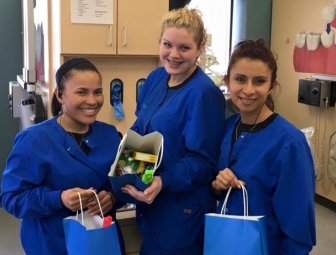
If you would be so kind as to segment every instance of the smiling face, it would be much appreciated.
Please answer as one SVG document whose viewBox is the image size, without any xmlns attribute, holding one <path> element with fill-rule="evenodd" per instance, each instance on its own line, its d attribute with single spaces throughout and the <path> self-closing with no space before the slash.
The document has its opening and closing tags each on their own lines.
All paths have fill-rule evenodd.
<svg viewBox="0 0 336 255">
<path fill-rule="evenodd" d="M 74 132 L 86 127 L 94 122 L 104 102 L 104 98 L 102 92 L 102 81 L 100 75 L 96 72 L 90 70 L 84 71 L 72 70 L 71 78 L 65 81 L 63 91 L 58 91 L 62 94 L 60 96 L 57 90 L 56 94 L 58 100 L 62 105 L 62 110 L 64 115 L 63 122 L 70 129 Z"/>
<path fill-rule="evenodd" d="M 175 86 L 181 83 L 189 77 L 196 68 L 196 62 L 201 53 L 201 49 L 197 45 L 195 41 L 195 33 L 184 28 L 168 27 L 164 30 L 161 40 L 160 45 L 160 59 L 162 64 L 166 70 L 171 76 L 169 83 L 169 86 Z"/>
<path fill-rule="evenodd" d="M 270 111 L 269 110 L 265 103 L 268 96 L 274 86 L 271 86 L 272 72 L 266 63 L 260 60 L 253 60 L 249 58 L 241 58 L 233 65 L 227 78 L 226 83 L 230 92 L 230 97 L 235 106 L 237 106 L 240 111 L 243 123 L 250 124 L 254 124 L 258 116 L 262 116 L 264 112 Z"/>
</svg>

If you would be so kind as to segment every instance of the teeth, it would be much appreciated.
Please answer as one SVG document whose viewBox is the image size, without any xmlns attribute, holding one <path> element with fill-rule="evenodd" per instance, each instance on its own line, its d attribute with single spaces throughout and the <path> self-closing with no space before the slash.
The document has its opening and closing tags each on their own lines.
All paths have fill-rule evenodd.
<svg viewBox="0 0 336 255">
<path fill-rule="evenodd" d="M 250 99 L 246 99 L 242 98 L 243 103 L 248 104 L 250 104 L 254 102 L 254 100 Z"/>
<path fill-rule="evenodd" d="M 321 38 L 322 45 L 326 48 L 328 48 L 332 46 L 334 42 L 335 38 L 335 35 L 334 30 L 331 30 L 329 34 L 325 31 L 322 33 Z"/>
<path fill-rule="evenodd" d="M 91 113 L 95 111 L 95 109 L 84 109 L 85 112 L 87 112 Z"/>
<path fill-rule="evenodd" d="M 321 44 L 321 33 L 316 32 L 312 32 L 307 34 L 307 48 L 309 51 L 313 51 L 317 49 Z"/>
<path fill-rule="evenodd" d="M 333 5 L 331 5 L 324 7 L 322 11 L 321 10 L 322 17 L 325 22 L 325 23 L 329 24 L 330 23 L 335 19 L 336 13 L 336 3 Z"/>
<path fill-rule="evenodd" d="M 302 49 L 304 47 L 306 43 L 306 39 L 307 35 L 306 31 L 302 31 L 296 34 L 295 44 L 298 48 Z"/>
<path fill-rule="evenodd" d="M 169 60 L 169 62 L 175 64 L 179 64 L 180 62 L 179 61 Z"/>
</svg>

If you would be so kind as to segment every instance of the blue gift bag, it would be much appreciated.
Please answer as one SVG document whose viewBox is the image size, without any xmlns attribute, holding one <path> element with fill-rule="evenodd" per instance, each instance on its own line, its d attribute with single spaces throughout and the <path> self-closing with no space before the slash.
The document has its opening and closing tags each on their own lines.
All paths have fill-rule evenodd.
<svg viewBox="0 0 336 255">
<path fill-rule="evenodd" d="M 267 255 L 269 254 L 268 250 L 268 246 L 265 220 L 265 216 L 248 216 L 248 201 L 246 188 L 242 185 L 242 188 L 244 200 L 244 216 L 230 215 L 225 215 L 225 211 L 228 198 L 231 191 L 231 187 L 228 191 L 220 214 L 210 213 L 205 215 L 205 225 L 204 248 L 204 255 Z"/>
<path fill-rule="evenodd" d="M 102 227 L 103 220 L 99 215 L 91 216 L 85 211 L 84 213 L 81 205 L 81 213 L 75 216 L 71 216 L 63 219 L 63 226 L 65 235 L 66 245 L 67 250 L 69 255 L 95 255 L 102 254 L 121 255 L 120 247 L 119 242 L 116 225 L 113 221 L 109 227 Z M 100 205 L 99 206 L 102 214 L 102 212 Z"/>
</svg>

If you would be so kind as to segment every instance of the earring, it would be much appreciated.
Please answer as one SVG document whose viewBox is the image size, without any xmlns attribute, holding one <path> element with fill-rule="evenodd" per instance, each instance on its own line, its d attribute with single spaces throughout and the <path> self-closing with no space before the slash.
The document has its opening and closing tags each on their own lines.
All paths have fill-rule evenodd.
<svg viewBox="0 0 336 255">
<path fill-rule="evenodd" d="M 63 113 L 63 103 L 59 103 L 60 107 L 59 115 L 62 115 Z"/>
</svg>

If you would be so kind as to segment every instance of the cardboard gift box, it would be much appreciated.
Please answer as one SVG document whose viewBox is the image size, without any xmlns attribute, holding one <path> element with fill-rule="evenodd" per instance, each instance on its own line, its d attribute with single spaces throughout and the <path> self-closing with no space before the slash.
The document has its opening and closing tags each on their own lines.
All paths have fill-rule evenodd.
<svg viewBox="0 0 336 255">
<path fill-rule="evenodd" d="M 163 154 L 163 135 L 156 131 L 146 135 L 142 136 L 132 130 L 128 130 L 128 131 L 124 136 L 120 143 L 116 157 L 114 162 L 111 167 L 109 174 L 110 183 L 111 183 L 114 193 L 119 201 L 126 203 L 138 204 L 143 202 L 137 200 L 131 196 L 121 191 L 121 187 L 125 186 L 126 184 L 130 184 L 136 187 L 139 191 L 143 191 L 151 184 L 146 184 L 135 174 L 125 174 L 119 177 L 116 170 L 119 159 L 125 149 L 129 149 L 133 150 L 137 152 L 143 152 L 149 154 L 155 155 L 154 157 L 150 157 L 153 163 L 153 169 L 154 173 L 159 166 L 161 162 Z"/>
</svg>

